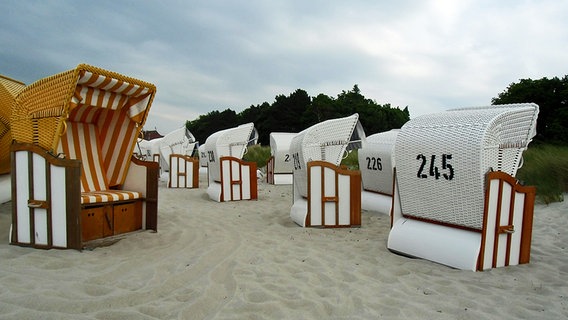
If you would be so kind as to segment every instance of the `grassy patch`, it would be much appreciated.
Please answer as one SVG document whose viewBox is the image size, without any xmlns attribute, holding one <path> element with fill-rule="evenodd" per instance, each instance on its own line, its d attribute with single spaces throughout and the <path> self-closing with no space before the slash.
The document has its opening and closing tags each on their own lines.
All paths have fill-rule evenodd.
<svg viewBox="0 0 568 320">
<path fill-rule="evenodd" d="M 247 148 L 247 152 L 244 154 L 243 158 L 245 161 L 249 161 L 256 162 L 258 168 L 260 169 L 266 165 L 271 154 L 271 150 L 269 146 L 254 145 Z"/>
</svg>

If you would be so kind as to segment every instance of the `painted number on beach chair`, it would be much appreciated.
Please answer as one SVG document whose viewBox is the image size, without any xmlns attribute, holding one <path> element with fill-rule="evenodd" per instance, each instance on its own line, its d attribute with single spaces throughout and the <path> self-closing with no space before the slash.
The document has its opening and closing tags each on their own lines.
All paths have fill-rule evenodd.
<svg viewBox="0 0 568 320">
<path fill-rule="evenodd" d="M 289 154 L 285 154 L 284 158 L 284 162 L 289 162 L 290 160 L 290 155 Z"/>
<path fill-rule="evenodd" d="M 208 151 L 208 154 L 209 162 L 215 162 L 215 158 L 214 151 Z"/>
<path fill-rule="evenodd" d="M 300 160 L 299 153 L 295 153 L 291 156 L 293 157 L 294 169 L 296 170 L 301 169 L 301 164 Z"/>
<path fill-rule="evenodd" d="M 372 157 L 366 157 L 367 163 L 367 169 L 369 170 L 382 171 L 382 167 L 381 158 L 377 157 L 378 158 Z"/>
<path fill-rule="evenodd" d="M 424 154 L 420 154 L 416 156 L 416 160 L 420 161 L 420 166 L 417 173 L 417 178 L 428 178 L 428 176 L 432 176 L 436 179 L 440 179 L 440 175 L 446 180 L 452 180 L 454 176 L 454 170 L 452 165 L 448 161 L 452 159 L 452 154 L 442 154 L 441 169 L 438 166 L 436 162 L 436 155 L 430 155 L 430 162 L 428 165 L 428 158 Z M 430 174 L 425 174 L 425 168 L 427 172 Z M 426 169 L 429 166 L 429 170 Z M 444 172 L 441 174 L 440 171 Z"/>
</svg>

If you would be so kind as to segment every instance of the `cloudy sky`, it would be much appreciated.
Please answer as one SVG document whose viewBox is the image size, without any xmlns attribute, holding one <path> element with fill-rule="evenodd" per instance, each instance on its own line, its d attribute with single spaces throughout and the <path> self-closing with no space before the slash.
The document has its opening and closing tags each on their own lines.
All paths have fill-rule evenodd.
<svg viewBox="0 0 568 320">
<path fill-rule="evenodd" d="M 276 94 L 288 95 L 300 87 L 312 97 L 322 93 L 333 97 L 357 83 L 364 96 L 382 104 L 409 108 L 411 117 L 456 107 L 487 105 L 510 84 L 520 79 L 562 76 L 568 74 L 568 1 L 554 0 L 457 1 L 451 0 L 396 1 L 368 0 L 338 1 L 334 0 L 160 1 L 135 0 L 125 1 L 1 0 L 0 5 L 0 73 L 29 84 L 41 78 L 74 68 L 78 63 L 87 63 L 154 83 L 159 89 L 145 127 L 165 134 L 210 111 L 230 108 L 238 112 L 250 106 L 273 101 Z"/>
</svg>

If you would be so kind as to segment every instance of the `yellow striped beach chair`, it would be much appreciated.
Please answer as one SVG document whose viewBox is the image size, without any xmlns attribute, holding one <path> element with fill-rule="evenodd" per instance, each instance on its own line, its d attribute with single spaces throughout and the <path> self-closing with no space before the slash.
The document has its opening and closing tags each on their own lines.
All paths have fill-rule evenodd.
<svg viewBox="0 0 568 320">
<path fill-rule="evenodd" d="M 132 156 L 136 142 L 150 109 L 156 90 L 152 84 L 89 65 L 81 64 L 77 68 L 42 79 L 28 86 L 17 96 L 11 119 L 13 136 L 15 141 L 12 150 L 15 161 L 12 165 L 12 175 L 16 185 L 11 240 L 13 244 L 43 248 L 70 248 L 81 249 L 91 241 L 142 229 L 157 230 L 157 193 L 158 163 L 140 161 Z"/>
</svg>

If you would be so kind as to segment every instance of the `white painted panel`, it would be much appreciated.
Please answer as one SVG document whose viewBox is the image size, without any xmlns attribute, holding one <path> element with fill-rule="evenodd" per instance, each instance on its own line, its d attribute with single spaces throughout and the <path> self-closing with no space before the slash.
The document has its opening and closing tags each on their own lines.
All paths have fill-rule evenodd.
<svg viewBox="0 0 568 320">
<path fill-rule="evenodd" d="M 325 225 L 328 226 L 333 226 L 337 224 L 336 219 L 336 203 L 334 202 L 325 202 L 324 206 L 325 214 Z"/>
<path fill-rule="evenodd" d="M 241 170 L 242 184 L 242 199 L 251 199 L 251 180 L 250 182 L 251 167 L 248 165 L 244 165 L 240 166 Z"/>
<path fill-rule="evenodd" d="M 228 201 L 232 200 L 231 197 L 231 187 L 230 180 L 231 182 L 230 168 L 231 162 L 227 160 L 223 160 L 221 164 L 222 176 L 223 178 L 221 182 L 222 186 L 223 194 L 222 201 Z"/>
<path fill-rule="evenodd" d="M 36 208 L 33 215 L 34 219 L 35 227 L 34 234 L 35 232 L 35 244 L 46 245 L 48 244 L 48 239 L 47 216 L 47 209 L 42 209 Z"/>
<path fill-rule="evenodd" d="M 50 166 L 51 178 L 51 197 L 52 231 L 53 246 L 60 247 L 67 247 L 67 231 L 66 229 L 67 225 L 66 208 L 65 177 L 65 167 Z"/>
<path fill-rule="evenodd" d="M 504 182 L 503 185 L 502 195 L 501 212 L 499 226 L 507 226 L 509 223 L 509 214 L 511 207 L 511 203 L 512 189 L 510 184 Z M 506 261 L 507 249 L 507 234 L 499 234 L 499 239 L 497 257 L 496 267 L 501 267 L 505 266 Z"/>
<path fill-rule="evenodd" d="M 336 195 L 336 185 L 335 178 L 336 172 L 332 169 L 325 167 L 321 167 L 324 171 L 324 196 L 327 197 L 335 197 Z"/>
<path fill-rule="evenodd" d="M 522 232 L 524 218 L 523 216 L 525 208 L 524 209 L 525 194 L 516 192 L 515 198 L 513 224 L 515 231 L 512 235 L 509 261 L 509 265 L 515 265 L 519 264 L 521 241 L 523 235 Z"/>
<path fill-rule="evenodd" d="M 350 184 L 351 176 L 347 175 L 338 175 L 338 193 L 339 201 L 338 205 L 339 213 L 339 225 L 351 225 L 350 217 L 351 208 L 350 197 L 351 193 Z"/>
<path fill-rule="evenodd" d="M 308 186 L 310 190 L 310 200 L 309 198 L 310 206 L 310 224 L 313 226 L 317 226 L 322 225 L 321 213 L 323 209 L 321 205 L 321 200 L 323 191 L 321 187 L 321 167 L 312 166 L 310 169 L 310 185 Z"/>
<path fill-rule="evenodd" d="M 21 243 L 31 243 L 29 211 L 28 207 L 29 191 L 29 182 L 28 175 L 29 177 L 28 151 L 19 151 L 15 153 L 16 164 L 16 198 L 15 200 L 17 208 L 17 234 L 18 238 L 17 241 Z"/>
<path fill-rule="evenodd" d="M 490 190 L 486 230 L 486 239 L 484 251 L 484 258 L 483 269 L 488 269 L 492 268 L 493 253 L 493 249 L 495 241 L 496 212 L 498 207 L 499 181 L 497 180 L 492 180 L 490 183 Z"/>
<path fill-rule="evenodd" d="M 185 172 L 186 174 L 184 180 L 185 186 L 193 188 L 193 170 L 194 164 L 192 161 L 188 161 L 184 163 L 187 165 L 185 166 L 184 167 Z"/>
<path fill-rule="evenodd" d="M 171 179 L 169 185 L 173 188 L 177 188 L 179 187 L 178 182 L 178 160 L 175 158 L 170 158 L 171 160 L 169 165 L 170 169 L 170 175 Z"/>
<path fill-rule="evenodd" d="M 46 201 L 47 199 L 46 163 L 45 159 L 37 154 L 33 154 L 33 168 L 34 172 L 33 183 L 33 190 L 34 194 L 33 196 L 34 200 L 39 200 Z"/>
<path fill-rule="evenodd" d="M 239 181 L 241 177 L 240 166 L 239 162 L 235 161 L 228 161 L 232 169 L 231 182 Z M 240 189 L 240 185 L 238 184 L 231 184 L 232 191 L 232 195 L 230 200 L 242 200 L 243 198 Z"/>
</svg>

